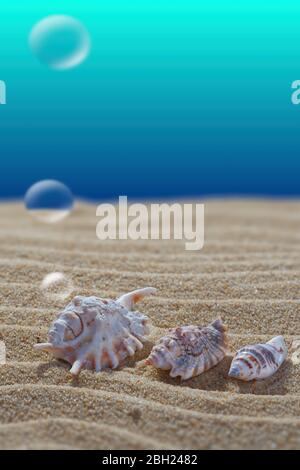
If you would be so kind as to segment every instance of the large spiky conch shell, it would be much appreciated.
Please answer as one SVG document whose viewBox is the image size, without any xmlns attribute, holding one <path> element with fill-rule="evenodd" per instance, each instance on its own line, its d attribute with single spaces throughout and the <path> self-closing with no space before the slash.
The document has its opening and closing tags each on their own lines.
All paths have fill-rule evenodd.
<svg viewBox="0 0 300 470">
<path fill-rule="evenodd" d="M 149 356 L 146 360 L 146 365 L 152 365 L 157 368 L 167 370 L 171 369 L 170 374 L 171 377 L 180 376 L 182 380 L 186 380 L 194 376 L 198 375 L 216 365 L 225 357 L 227 350 L 226 328 L 223 324 L 221 319 L 217 319 L 207 327 L 189 326 L 184 326 L 173 329 L 154 346 Z"/>
<path fill-rule="evenodd" d="M 73 365 L 70 371 L 73 375 L 78 375 L 82 368 L 93 369 L 100 371 L 104 368 L 115 368 L 128 356 L 134 355 L 136 351 L 142 349 L 146 334 L 148 334 L 147 317 L 133 310 L 135 303 L 144 297 L 155 293 L 156 289 L 148 287 L 128 293 L 115 300 L 93 297 L 76 296 L 72 301 L 59 315 L 50 328 L 48 335 L 48 342 L 34 345 L 35 349 L 50 352 L 57 358 L 63 359 Z"/>
<path fill-rule="evenodd" d="M 244 347 L 238 351 L 231 364 L 229 372 L 229 376 L 235 378 L 245 381 L 264 379 L 274 374 L 279 368 L 287 357 L 287 347 L 285 342 L 283 336 L 276 336 L 265 344 L 257 344 Z"/>
</svg>

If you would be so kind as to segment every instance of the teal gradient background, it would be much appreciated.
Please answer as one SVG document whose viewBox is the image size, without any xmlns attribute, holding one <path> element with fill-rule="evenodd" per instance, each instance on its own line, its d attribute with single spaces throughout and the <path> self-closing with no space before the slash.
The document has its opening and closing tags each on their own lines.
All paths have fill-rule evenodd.
<svg viewBox="0 0 300 470">
<path fill-rule="evenodd" d="M 0 106 L 0 197 L 21 197 L 31 184 L 41 179 L 58 179 L 69 185 L 76 195 L 94 199 L 115 197 L 120 194 L 137 197 L 182 196 L 216 194 L 299 195 L 300 145 L 300 107 L 291 104 L 291 83 L 300 77 L 300 3 L 295 1 L 217 0 L 213 2 L 194 0 L 113 0 L 107 1 L 83 0 L 19 0 L 0 3 L 0 78 L 7 84 L 7 106 Z M 38 62 L 28 48 L 28 36 L 33 25 L 49 14 L 65 14 L 74 16 L 84 23 L 91 35 L 92 49 L 89 58 L 78 68 L 64 72 L 50 70 Z"/>
</svg>

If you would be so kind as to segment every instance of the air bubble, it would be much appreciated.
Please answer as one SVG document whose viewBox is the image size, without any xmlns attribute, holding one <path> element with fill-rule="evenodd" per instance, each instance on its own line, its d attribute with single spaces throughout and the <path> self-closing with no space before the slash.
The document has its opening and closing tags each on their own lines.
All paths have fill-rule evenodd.
<svg viewBox="0 0 300 470">
<path fill-rule="evenodd" d="M 62 301 L 69 297 L 74 291 L 74 287 L 72 281 L 66 275 L 61 272 L 53 272 L 46 275 L 43 280 L 41 284 L 41 289 L 43 293 L 48 299 L 58 301 Z"/>
<path fill-rule="evenodd" d="M 29 41 L 30 48 L 39 61 L 53 69 L 64 70 L 72 68 L 77 66 L 85 60 L 89 53 L 90 49 L 90 38 L 89 33 L 82 23 L 73 17 L 64 15 L 51 15 L 38 22 L 33 28 L 30 34 Z"/>
<path fill-rule="evenodd" d="M 70 214 L 73 208 L 74 202 L 74 198 L 69 188 L 61 182 L 54 180 L 43 180 L 30 187 L 25 196 L 25 205 L 29 213 L 40 221 L 47 223 L 55 223 L 60 221 Z"/>
</svg>

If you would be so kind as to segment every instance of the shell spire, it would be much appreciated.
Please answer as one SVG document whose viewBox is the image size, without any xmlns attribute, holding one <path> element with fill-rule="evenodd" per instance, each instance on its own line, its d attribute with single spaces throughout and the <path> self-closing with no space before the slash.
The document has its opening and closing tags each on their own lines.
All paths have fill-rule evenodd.
<svg viewBox="0 0 300 470">
<path fill-rule="evenodd" d="M 283 336 L 278 336 L 263 344 L 258 344 L 246 346 L 239 350 L 233 360 L 229 372 L 229 376 L 240 380 L 247 381 L 264 379 L 272 375 L 277 371 L 284 361 L 286 359 L 288 350 L 285 342 Z"/>
<path fill-rule="evenodd" d="M 148 317 L 133 309 L 136 302 L 144 297 L 155 293 L 156 289 L 148 287 L 128 293 L 116 300 L 93 297 L 76 296 L 58 316 L 51 326 L 48 333 L 48 342 L 34 345 L 34 349 L 50 352 L 57 358 L 62 359 L 72 364 L 70 372 L 74 375 L 78 375 L 83 368 L 99 371 L 105 368 L 116 368 L 126 357 L 134 355 L 136 351 L 142 349 L 145 338 L 149 331 L 147 323 Z"/>
<path fill-rule="evenodd" d="M 219 363 L 225 357 L 227 350 L 227 345 L 226 328 L 223 324 L 222 320 L 218 318 L 208 326 L 204 327 L 192 326 L 184 326 L 173 329 L 165 336 L 159 340 L 152 350 L 146 361 L 146 365 L 153 365 L 154 367 L 166 370 L 170 370 L 170 376 L 175 377 L 180 376 L 183 381 L 202 373 Z"/>
</svg>

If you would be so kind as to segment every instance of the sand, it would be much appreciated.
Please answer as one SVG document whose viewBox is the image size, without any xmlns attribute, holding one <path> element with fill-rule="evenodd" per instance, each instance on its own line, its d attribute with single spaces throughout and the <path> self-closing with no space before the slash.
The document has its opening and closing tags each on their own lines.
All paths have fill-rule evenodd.
<svg viewBox="0 0 300 470">
<path fill-rule="evenodd" d="M 95 206 L 80 203 L 69 218 L 58 224 L 44 224 L 34 221 L 18 203 L 1 203 L 0 210 L 0 340 L 4 341 L 7 349 L 7 364 L 0 366 L 0 448 L 35 449 L 173 449 L 281 449 L 300 448 L 300 367 L 293 352 L 295 341 L 300 340 L 300 299 L 299 280 L 300 202 L 256 200 L 212 200 L 205 204 L 205 246 L 201 252 L 185 252 L 183 243 L 178 241 L 99 241 L 96 237 Z M 70 366 L 32 349 L 33 343 L 45 339 L 49 324 L 69 299 L 52 298 L 44 294 L 40 287 L 44 276 L 52 272 L 62 272 L 73 282 L 74 294 L 116 296 L 133 289 L 150 285 L 159 288 L 158 295 L 142 302 L 138 308 L 151 318 L 152 330 L 144 349 L 117 370 L 98 373 L 83 371 L 78 379 L 72 379 L 68 371 Z M 239 382 L 227 377 L 231 356 L 206 373 L 183 383 L 169 377 L 167 372 L 144 366 L 143 362 L 154 342 L 170 327 L 185 324 L 206 324 L 220 315 L 227 325 L 232 350 L 252 342 L 269 340 L 273 335 L 284 334 L 289 346 L 289 358 L 274 376 L 257 384 L 255 391 L 251 384 Z"/>
</svg>

